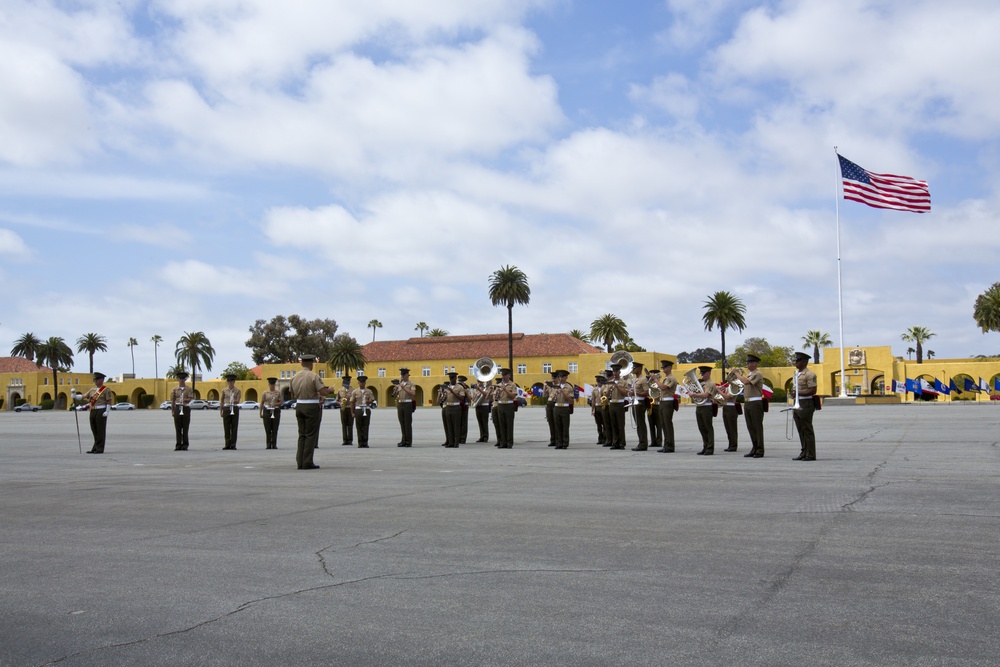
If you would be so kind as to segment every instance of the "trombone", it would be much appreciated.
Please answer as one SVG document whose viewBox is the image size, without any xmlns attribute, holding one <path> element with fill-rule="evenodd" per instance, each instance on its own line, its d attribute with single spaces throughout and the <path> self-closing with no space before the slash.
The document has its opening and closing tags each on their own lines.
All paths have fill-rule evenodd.
<svg viewBox="0 0 1000 667">
<path fill-rule="evenodd" d="M 792 419 L 792 413 L 800 409 L 799 382 L 798 382 L 800 371 L 795 371 L 793 378 L 793 382 L 795 391 L 794 396 L 794 402 L 792 406 L 783 410 L 786 414 L 786 440 L 792 440 L 795 429 L 794 421 Z"/>
</svg>

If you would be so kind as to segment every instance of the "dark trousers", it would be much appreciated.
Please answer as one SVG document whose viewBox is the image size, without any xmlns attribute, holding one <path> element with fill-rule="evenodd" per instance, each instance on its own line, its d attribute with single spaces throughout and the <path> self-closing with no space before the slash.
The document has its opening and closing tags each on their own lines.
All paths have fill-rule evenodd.
<svg viewBox="0 0 1000 667">
<path fill-rule="evenodd" d="M 610 416 L 611 427 L 612 447 L 621 449 L 625 447 L 626 443 L 625 434 L 626 410 L 624 403 L 616 402 L 611 402 L 608 408 Z"/>
<path fill-rule="evenodd" d="M 404 402 L 397 404 L 397 418 L 400 426 L 401 434 L 401 439 L 400 444 L 407 446 L 412 445 L 412 428 L 413 406 L 413 402 Z"/>
<path fill-rule="evenodd" d="M 177 414 L 179 411 L 179 407 L 175 409 L 174 422 L 176 439 L 175 444 L 175 450 L 187 450 L 189 446 L 190 409 L 185 409 L 183 414 Z"/>
<path fill-rule="evenodd" d="M 513 403 L 505 403 L 498 406 L 498 442 L 497 446 L 501 448 L 512 448 L 513 444 L 514 420 L 515 415 Z"/>
<path fill-rule="evenodd" d="M 364 447 L 368 447 L 369 433 L 369 428 L 371 416 L 371 408 L 359 408 L 354 411 L 354 421 L 356 428 L 358 443 L 359 448 Z"/>
<path fill-rule="evenodd" d="M 461 426 L 461 406 L 457 405 L 446 405 L 443 409 L 443 415 L 446 439 L 445 446 L 450 447 L 456 447 L 460 444 Z"/>
<path fill-rule="evenodd" d="M 662 447 L 662 432 L 659 421 L 658 411 L 659 407 L 658 404 L 654 405 L 651 404 L 648 411 L 647 411 L 649 423 L 650 445 L 656 447 Z"/>
<path fill-rule="evenodd" d="M 723 420 L 728 442 L 728 449 L 736 450 L 738 447 L 738 409 L 734 404 L 733 406 L 725 405 L 723 408 Z"/>
<path fill-rule="evenodd" d="M 492 405 L 491 414 L 491 418 L 493 425 L 498 445 L 496 446 L 500 446 L 501 442 L 500 437 L 500 433 L 501 429 L 499 415 L 499 404 Z"/>
<path fill-rule="evenodd" d="M 714 453 L 714 444 L 713 407 L 710 405 L 696 407 L 696 419 L 699 431 L 703 440 L 703 451 L 706 453 Z"/>
<path fill-rule="evenodd" d="M 548 426 L 550 440 L 549 441 L 549 445 L 553 445 L 557 444 L 557 439 L 555 422 L 554 417 L 554 404 L 550 399 L 546 401 L 545 412 L 546 422 Z"/>
<path fill-rule="evenodd" d="M 599 407 L 597 412 L 604 424 L 604 446 L 613 446 L 613 430 L 611 410 L 609 406 L 603 408 Z"/>
<path fill-rule="evenodd" d="M 648 433 L 646 420 L 648 403 L 645 401 L 639 401 L 631 407 L 632 413 L 636 426 L 638 438 L 638 449 L 648 449 Z"/>
<path fill-rule="evenodd" d="M 569 406 L 564 407 L 558 406 L 553 407 L 553 420 L 555 428 L 555 446 L 558 448 L 565 448 L 569 446 L 570 430 L 570 421 L 573 408 Z"/>
<path fill-rule="evenodd" d="M 674 401 L 661 401 L 657 407 L 660 426 L 662 431 L 663 447 L 667 452 L 673 452 L 675 449 L 675 443 L 673 421 L 675 406 Z"/>
<path fill-rule="evenodd" d="M 604 445 L 606 442 L 605 421 L 603 413 L 606 412 L 598 405 L 593 412 L 593 416 L 595 421 L 598 437 L 597 444 Z"/>
<path fill-rule="evenodd" d="M 354 416 L 351 410 L 342 408 L 340 411 L 341 424 L 342 428 L 342 444 L 353 444 L 354 437 L 353 433 L 354 423 Z"/>
<path fill-rule="evenodd" d="M 105 448 L 107 422 L 106 409 L 103 405 L 98 408 L 91 408 L 89 416 L 89 423 L 94 439 L 94 443 L 91 451 L 96 452 L 103 452 Z"/>
<path fill-rule="evenodd" d="M 747 401 L 744 406 L 744 415 L 746 424 L 752 444 L 752 453 L 764 454 L 764 431 L 763 427 L 764 407 L 763 401 Z"/>
<path fill-rule="evenodd" d="M 318 404 L 298 404 L 295 410 L 298 432 L 296 456 L 296 462 L 299 469 L 308 468 L 314 465 L 313 458 L 315 449 L 318 443 L 320 427 L 322 419 L 322 407 Z"/>
<path fill-rule="evenodd" d="M 489 439 L 489 421 L 491 409 L 489 405 L 478 405 L 475 410 L 479 433 L 479 440 L 486 443 Z"/>
<path fill-rule="evenodd" d="M 240 410 L 239 408 L 228 408 L 224 407 L 222 410 L 222 419 L 224 431 L 225 449 L 235 449 L 237 440 Z"/>
<path fill-rule="evenodd" d="M 465 444 L 467 440 L 469 421 L 469 405 L 466 403 L 461 405 L 460 424 L 459 443 Z"/>
<path fill-rule="evenodd" d="M 801 455 L 808 459 L 815 459 L 816 455 L 816 449 L 815 436 L 812 422 L 815 409 L 814 400 L 811 396 L 800 400 L 800 409 L 793 411 L 795 427 L 798 430 L 801 448 Z"/>
<path fill-rule="evenodd" d="M 262 415 L 262 420 L 265 432 L 266 444 L 266 449 L 276 449 L 277 441 L 277 436 L 280 423 L 281 409 L 272 409 L 264 408 Z"/>
</svg>

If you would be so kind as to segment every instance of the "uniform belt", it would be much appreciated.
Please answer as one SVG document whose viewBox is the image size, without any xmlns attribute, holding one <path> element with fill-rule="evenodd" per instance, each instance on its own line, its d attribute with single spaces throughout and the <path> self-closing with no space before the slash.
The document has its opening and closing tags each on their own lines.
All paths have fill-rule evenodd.
<svg viewBox="0 0 1000 667">
<path fill-rule="evenodd" d="M 675 399 L 672 397 L 662 397 L 659 399 L 661 403 L 664 402 L 671 402 Z"/>
<path fill-rule="evenodd" d="M 399 403 L 410 403 L 414 401 L 411 399 L 409 400 L 403 400 L 397 402 Z"/>
<path fill-rule="evenodd" d="M 297 399 L 296 402 L 298 404 L 318 404 L 320 400 L 316 399 Z"/>
<path fill-rule="evenodd" d="M 555 407 L 568 407 L 572 404 L 568 403 L 554 403 Z"/>
<path fill-rule="evenodd" d="M 735 407 L 736 403 L 734 402 L 726 402 L 726 404 L 724 404 L 728 407 Z"/>
<path fill-rule="evenodd" d="M 746 400 L 747 402 L 760 401 L 764 399 L 761 397 L 754 397 L 750 398 L 747 398 Z"/>
<path fill-rule="evenodd" d="M 625 401 L 624 399 L 620 399 L 618 400 L 612 400 L 609 402 L 616 403 L 624 403 Z"/>
<path fill-rule="evenodd" d="M 446 402 L 445 405 L 450 406 L 460 406 L 461 404 L 461 402 Z"/>
</svg>

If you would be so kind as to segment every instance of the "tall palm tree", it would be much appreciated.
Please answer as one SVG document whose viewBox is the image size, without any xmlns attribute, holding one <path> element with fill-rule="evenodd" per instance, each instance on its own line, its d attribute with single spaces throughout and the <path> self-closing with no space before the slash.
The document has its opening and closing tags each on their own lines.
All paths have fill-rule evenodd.
<svg viewBox="0 0 1000 667">
<path fill-rule="evenodd" d="M 530 301 L 530 289 L 527 277 L 522 271 L 515 266 L 508 265 L 502 267 L 493 273 L 489 281 L 489 296 L 493 306 L 504 305 L 508 311 L 508 366 L 513 374 L 513 342 L 512 309 L 515 304 L 527 305 Z"/>
<path fill-rule="evenodd" d="M 589 335 L 581 330 L 577 329 L 573 329 L 568 332 L 568 335 L 584 342 L 590 343 L 590 339 Z"/>
<path fill-rule="evenodd" d="M 104 336 L 94 333 L 87 333 L 76 340 L 77 348 L 77 352 L 87 352 L 89 356 L 89 371 L 92 375 L 94 371 L 94 356 L 97 351 L 107 352 L 107 341 Z"/>
<path fill-rule="evenodd" d="M 620 318 L 610 313 L 608 313 L 594 320 L 591 324 L 590 339 L 594 341 L 599 341 L 604 344 L 608 353 L 612 353 L 614 343 L 619 342 L 624 343 L 630 339 L 627 329 L 626 323 Z"/>
<path fill-rule="evenodd" d="M 11 356 L 21 356 L 31 362 L 35 362 L 35 357 L 39 348 L 42 344 L 41 340 L 37 338 L 34 334 L 29 332 L 24 334 L 15 341 L 15 345 L 10 351 Z"/>
<path fill-rule="evenodd" d="M 416 323 L 415 330 L 419 331 L 422 338 L 425 331 L 429 329 L 429 326 L 425 322 L 421 321 Z"/>
<path fill-rule="evenodd" d="M 907 351 L 907 358 L 910 359 L 912 354 L 916 352 L 915 348 L 911 347 L 908 347 L 906 353 Z"/>
<path fill-rule="evenodd" d="M 977 324 L 981 329 L 984 334 L 990 331 L 1000 331 L 1000 281 L 994 284 L 982 294 L 978 296 L 975 302 L 973 316 Z"/>
<path fill-rule="evenodd" d="M 429 331 L 427 335 L 429 337 L 445 337 L 449 335 L 449 332 L 440 328 L 434 328 Z"/>
<path fill-rule="evenodd" d="M 57 371 L 66 371 L 73 366 L 73 353 L 62 337 L 51 337 L 37 348 L 35 355 L 36 366 L 48 365 L 52 369 L 53 385 L 53 392 L 58 402 L 57 379 Z M 56 407 L 60 407 L 57 402 Z"/>
<path fill-rule="evenodd" d="M 921 364 L 923 360 L 923 343 L 927 342 L 932 337 L 936 335 L 927 328 L 922 326 L 912 326 L 905 333 L 901 335 L 901 339 L 905 342 L 914 343 L 916 347 L 916 363 Z"/>
<path fill-rule="evenodd" d="M 137 341 L 134 337 L 130 337 L 127 345 L 130 349 L 131 356 L 132 360 L 132 372 L 133 378 L 135 374 L 134 361 L 134 347 L 138 345 Z"/>
<path fill-rule="evenodd" d="M 373 337 L 372 342 L 375 342 L 375 336 L 377 328 L 382 328 L 383 326 L 381 322 L 376 319 L 369 320 L 367 327 L 373 329 Z"/>
<path fill-rule="evenodd" d="M 332 346 L 331 357 L 326 364 L 332 371 L 340 370 L 345 374 L 352 369 L 356 370 L 363 368 L 366 362 L 362 347 L 356 339 L 346 334 L 336 336 Z"/>
<path fill-rule="evenodd" d="M 155 377 L 158 378 L 158 359 L 157 350 L 158 346 L 163 340 L 162 336 L 158 335 L 154 335 L 150 339 L 154 346 L 154 367 Z"/>
<path fill-rule="evenodd" d="M 820 348 L 832 346 L 832 341 L 829 334 L 816 330 L 809 330 L 806 335 L 801 339 L 805 342 L 802 349 L 807 350 L 811 345 L 813 349 L 813 361 L 816 365 L 820 363 Z"/>
<path fill-rule="evenodd" d="M 704 304 L 703 322 L 706 330 L 710 331 L 717 325 L 721 333 L 722 377 L 726 376 L 725 334 L 727 329 L 734 329 L 741 332 L 746 326 L 744 315 L 746 311 L 745 305 L 739 298 L 727 291 L 717 291 Z"/>
<path fill-rule="evenodd" d="M 215 355 L 215 351 L 206 335 L 201 331 L 190 333 L 186 332 L 177 342 L 175 350 L 175 358 L 181 368 L 189 367 L 191 371 L 191 386 L 194 391 L 196 376 L 199 369 L 203 364 L 206 371 L 211 371 L 211 365 Z"/>
</svg>

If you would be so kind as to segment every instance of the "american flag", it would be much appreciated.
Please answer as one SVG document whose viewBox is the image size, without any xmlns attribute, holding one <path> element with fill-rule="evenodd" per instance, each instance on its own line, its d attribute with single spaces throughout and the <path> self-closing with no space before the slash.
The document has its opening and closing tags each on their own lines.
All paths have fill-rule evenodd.
<svg viewBox="0 0 1000 667">
<path fill-rule="evenodd" d="M 930 200 L 929 187 L 926 181 L 918 180 L 911 177 L 888 174 L 880 174 L 869 172 L 838 154 L 843 180 L 844 198 L 866 204 L 872 207 L 922 213 L 930 211 Z"/>
</svg>

